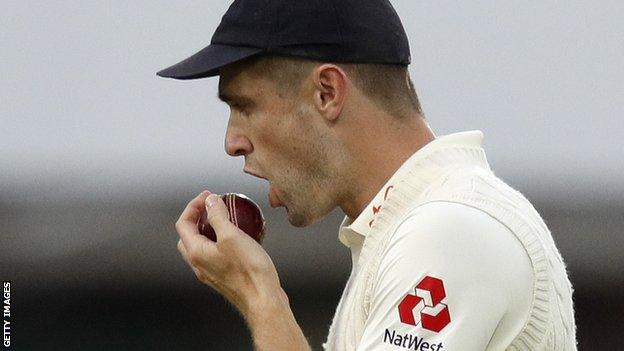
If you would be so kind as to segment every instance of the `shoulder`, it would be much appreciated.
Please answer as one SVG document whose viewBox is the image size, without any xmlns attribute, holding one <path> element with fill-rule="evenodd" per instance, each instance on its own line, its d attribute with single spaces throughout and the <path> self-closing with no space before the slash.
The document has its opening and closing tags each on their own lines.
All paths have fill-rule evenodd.
<svg viewBox="0 0 624 351">
<path fill-rule="evenodd" d="M 403 293 L 416 286 L 426 277 L 433 277 L 442 281 L 449 297 L 456 309 L 470 301 L 478 301 L 487 296 L 489 308 L 503 313 L 509 309 L 511 301 L 525 308 L 529 305 L 533 282 L 533 274 L 531 262 L 524 247 L 509 228 L 483 211 L 460 203 L 437 201 L 424 204 L 411 210 L 396 227 L 381 255 L 377 269 L 374 289 L 374 295 L 381 296 L 390 292 Z"/>
<path fill-rule="evenodd" d="M 381 255 L 378 267 L 375 271 L 366 330 L 359 349 L 383 349 L 398 338 L 393 333 L 404 335 L 401 340 L 424 340 L 428 343 L 442 341 L 446 348 L 473 350 L 482 350 L 492 345 L 495 349 L 503 349 L 522 329 L 531 306 L 533 275 L 530 261 L 523 247 L 507 227 L 481 210 L 459 203 L 437 201 L 424 204 L 413 209 L 398 223 Z"/>
<path fill-rule="evenodd" d="M 465 204 L 448 201 L 431 201 L 418 206 L 408 211 L 397 224 L 391 234 L 389 247 L 397 243 L 406 244 L 413 243 L 419 246 L 436 245 L 436 243 L 444 243 L 445 250 L 463 249 L 473 246 L 478 250 L 483 252 L 493 248 L 500 248 L 500 245 L 507 245 L 513 248 L 523 250 L 522 246 L 510 229 L 489 214 L 477 208 Z"/>
</svg>

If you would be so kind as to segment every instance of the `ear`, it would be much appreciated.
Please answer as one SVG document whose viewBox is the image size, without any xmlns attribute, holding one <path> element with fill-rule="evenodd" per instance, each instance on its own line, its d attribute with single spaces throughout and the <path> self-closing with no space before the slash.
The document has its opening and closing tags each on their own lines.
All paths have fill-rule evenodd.
<svg viewBox="0 0 624 351">
<path fill-rule="evenodd" d="M 347 78 L 345 73 L 341 68 L 334 64 L 323 64 L 315 68 L 313 75 L 313 79 L 315 87 L 314 94 L 314 105 L 319 113 L 329 120 L 335 120 L 340 116 L 346 99 L 347 91 Z"/>
</svg>

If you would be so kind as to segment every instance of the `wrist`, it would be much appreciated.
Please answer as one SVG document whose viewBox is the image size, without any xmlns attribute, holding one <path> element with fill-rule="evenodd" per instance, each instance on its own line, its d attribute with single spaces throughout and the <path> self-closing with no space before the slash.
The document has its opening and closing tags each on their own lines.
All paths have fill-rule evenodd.
<svg viewBox="0 0 624 351">
<path fill-rule="evenodd" d="M 263 289 L 249 305 L 245 318 L 253 337 L 256 350 L 295 350 L 310 351 L 310 348 L 303 332 L 299 326 L 290 307 L 287 295 L 278 283 L 273 288 L 267 289 Z"/>
<path fill-rule="evenodd" d="M 290 309 L 288 298 L 281 286 L 275 286 L 275 287 L 263 289 L 253 296 L 247 299 L 246 308 L 242 315 L 251 323 L 260 322 L 280 316 L 292 316 L 292 312 Z"/>
</svg>

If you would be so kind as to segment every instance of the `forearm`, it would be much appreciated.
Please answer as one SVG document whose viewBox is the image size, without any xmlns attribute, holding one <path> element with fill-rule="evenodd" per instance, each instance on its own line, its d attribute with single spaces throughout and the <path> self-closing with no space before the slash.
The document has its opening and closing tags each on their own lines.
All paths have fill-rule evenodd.
<svg viewBox="0 0 624 351">
<path fill-rule="evenodd" d="M 269 256 L 261 246 L 230 221 L 228 209 L 219 196 L 203 191 L 189 203 L 176 223 L 176 227 L 181 239 L 178 243 L 178 249 L 185 260 L 191 267 L 199 280 L 216 290 L 238 309 L 244 317 L 251 331 L 257 350 L 289 350 L 306 351 L 310 350 L 306 340 L 291 311 L 287 297 L 280 285 L 278 274 Z M 217 243 L 200 234 L 197 224 L 205 210 L 206 218 L 216 234 Z"/>
<path fill-rule="evenodd" d="M 311 350 L 301 329 L 297 323 L 290 307 L 286 295 L 280 287 L 275 293 L 259 298 L 256 304 L 251 307 L 246 314 L 246 319 L 254 340 L 255 350 L 260 351 L 270 350 L 307 351 Z"/>
</svg>

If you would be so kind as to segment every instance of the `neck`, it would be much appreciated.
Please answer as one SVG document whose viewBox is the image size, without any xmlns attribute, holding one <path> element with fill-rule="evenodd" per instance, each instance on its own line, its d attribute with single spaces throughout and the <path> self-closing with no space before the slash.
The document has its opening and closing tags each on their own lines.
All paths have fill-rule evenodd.
<svg viewBox="0 0 624 351">
<path fill-rule="evenodd" d="M 362 212 L 384 185 L 401 166 L 410 157 L 417 151 L 436 138 L 423 117 L 416 115 L 404 120 L 397 120 L 389 115 L 384 118 L 365 118 L 369 125 L 364 126 L 360 125 L 355 134 L 349 139 L 351 152 L 353 156 L 353 164 L 349 168 L 351 182 L 343 200 L 339 205 L 343 211 L 349 218 L 354 219 Z"/>
</svg>

